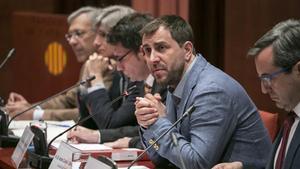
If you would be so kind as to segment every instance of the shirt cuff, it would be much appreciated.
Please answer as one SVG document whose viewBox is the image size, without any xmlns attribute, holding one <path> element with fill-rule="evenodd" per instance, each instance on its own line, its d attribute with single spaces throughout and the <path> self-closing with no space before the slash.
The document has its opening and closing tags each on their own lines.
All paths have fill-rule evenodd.
<svg viewBox="0 0 300 169">
<path fill-rule="evenodd" d="M 99 143 L 100 145 L 101 141 L 101 135 L 99 129 L 97 133 L 98 134 L 98 138 L 97 143 Z"/>
<path fill-rule="evenodd" d="M 88 94 L 93 92 L 94 91 L 101 89 L 104 89 L 105 87 L 104 83 L 100 82 L 101 83 L 97 83 L 91 87 L 87 88 L 87 90 Z"/>
<path fill-rule="evenodd" d="M 44 112 L 44 110 L 39 106 L 37 106 L 34 111 L 33 114 L 33 120 L 42 120 Z"/>
</svg>

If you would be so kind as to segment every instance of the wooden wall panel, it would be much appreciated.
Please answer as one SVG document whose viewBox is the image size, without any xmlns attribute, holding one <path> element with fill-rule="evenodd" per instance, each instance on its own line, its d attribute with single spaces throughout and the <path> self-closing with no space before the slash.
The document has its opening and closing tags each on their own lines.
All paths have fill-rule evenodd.
<svg viewBox="0 0 300 169">
<path fill-rule="evenodd" d="M 10 49 L 14 47 L 13 40 L 13 33 L 12 29 L 13 29 L 12 21 L 14 11 L 31 11 L 49 13 L 54 13 L 56 9 L 56 2 L 59 0 L 42 0 L 44 1 L 36 0 L 26 0 L 26 3 L 22 0 L 2 0 L 0 3 L 0 18 L 1 22 L 0 23 L 0 62 L 2 62 L 7 53 Z M 18 66 L 14 65 L 15 59 L 16 61 L 16 56 L 13 56 L 7 63 L 0 71 L 0 83 L 1 81 L 0 90 L 0 97 L 7 99 L 9 91 L 13 91 L 11 87 L 15 84 L 13 83 L 22 84 L 22 83 L 17 76 L 12 76 L 11 70 L 18 69 Z M 21 27 L 23 25 L 18 25 Z"/>
<path fill-rule="evenodd" d="M 224 0 L 190 0 L 189 9 L 189 21 L 194 31 L 195 43 L 195 47 L 196 51 L 201 53 L 210 63 L 216 66 L 221 69 L 223 68 L 223 62 L 224 52 L 223 48 L 224 44 Z"/>
<path fill-rule="evenodd" d="M 20 12 L 13 15 L 12 28 L 13 36 L 12 43 L 16 50 L 15 56 L 11 59 L 9 64 L 6 68 L 4 73 L 6 76 L 1 77 L 1 82 L 5 82 L 6 86 L 5 95 L 7 95 L 9 91 L 15 91 L 25 96 L 29 101 L 34 102 L 43 99 L 72 85 L 77 82 L 79 74 L 80 67 L 70 47 L 64 37 L 64 35 L 67 31 L 66 15 L 60 15 L 36 13 Z M 65 51 L 66 53 L 66 65 L 61 73 L 56 75 L 50 72 L 45 62 L 45 53 L 49 46 L 52 42 L 60 43 Z M 54 56 L 52 60 L 55 61 Z"/>
<path fill-rule="evenodd" d="M 132 0 L 131 3 L 133 8 L 137 10 L 137 11 L 149 13 L 156 17 L 159 16 L 169 14 L 175 14 L 180 16 L 187 20 L 189 19 L 189 0 L 148 0 L 144 1 L 138 0 Z"/>
</svg>

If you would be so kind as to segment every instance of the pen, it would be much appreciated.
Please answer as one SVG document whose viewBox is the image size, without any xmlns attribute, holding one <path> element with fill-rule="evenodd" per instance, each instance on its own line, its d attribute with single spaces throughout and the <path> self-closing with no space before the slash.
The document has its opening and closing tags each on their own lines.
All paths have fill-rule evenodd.
<svg viewBox="0 0 300 169">
<path fill-rule="evenodd" d="M 69 125 L 61 124 L 56 124 L 48 123 L 48 125 L 50 125 L 60 127 L 71 127 Z"/>
</svg>

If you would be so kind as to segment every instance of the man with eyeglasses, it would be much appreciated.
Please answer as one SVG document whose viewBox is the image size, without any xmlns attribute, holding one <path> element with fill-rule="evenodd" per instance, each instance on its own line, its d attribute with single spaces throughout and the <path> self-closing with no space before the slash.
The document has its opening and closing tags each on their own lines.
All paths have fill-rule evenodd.
<svg viewBox="0 0 300 169">
<path fill-rule="evenodd" d="M 300 21 L 291 19 L 279 23 L 259 39 L 249 51 L 248 55 L 254 57 L 255 61 L 256 70 L 261 81 L 261 89 L 264 94 L 268 94 L 273 101 L 275 102 L 276 106 L 288 112 L 285 119 L 282 127 L 276 139 L 273 144 L 273 147 L 269 161 L 265 169 L 300 169 L 300 127 L 299 123 L 300 111 Z M 254 167 L 242 161 L 241 162 L 223 163 L 217 165 L 212 169 L 233 169 L 252 168 Z"/>
<path fill-rule="evenodd" d="M 95 31 L 93 27 L 97 15 L 101 14 L 101 10 L 93 7 L 82 7 L 69 15 L 67 19 L 69 26 L 68 33 L 65 35 L 66 39 L 71 46 L 73 50 L 78 62 L 83 63 L 87 60 L 89 55 L 90 55 L 95 51 L 95 47 L 93 46 L 93 42 L 95 38 Z M 34 119 L 35 120 L 71 120 L 69 119 L 78 120 L 78 110 L 76 101 L 77 89 L 74 89 L 69 91 L 65 94 L 59 96 L 43 104 L 36 109 L 28 112 L 18 117 L 17 119 L 28 120 Z M 13 116 L 17 113 L 30 107 L 31 105 L 22 95 L 12 92 L 9 97 L 6 107 L 5 107 L 11 116 Z M 108 84 L 111 83 L 109 78 L 105 78 Z"/>
</svg>

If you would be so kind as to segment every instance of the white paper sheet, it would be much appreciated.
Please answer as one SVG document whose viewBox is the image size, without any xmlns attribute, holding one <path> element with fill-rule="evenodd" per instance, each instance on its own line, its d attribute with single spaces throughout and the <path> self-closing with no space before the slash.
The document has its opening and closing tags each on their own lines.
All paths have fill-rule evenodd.
<svg viewBox="0 0 300 169">
<path fill-rule="evenodd" d="M 82 151 L 99 151 L 108 150 L 112 150 L 112 148 L 104 145 L 102 144 L 85 144 L 79 143 L 81 144 L 69 144 L 72 146 Z M 56 148 L 58 148 L 60 144 L 60 142 L 59 142 L 52 143 L 52 147 L 53 146 Z"/>
<path fill-rule="evenodd" d="M 48 142 L 54 138 L 56 136 L 67 129 L 69 127 L 70 127 L 75 124 L 75 122 L 71 120 L 67 121 L 45 121 L 47 124 L 47 140 Z M 21 137 L 23 133 L 26 126 L 29 126 L 30 122 L 34 122 L 30 120 L 18 120 L 20 121 L 15 120 L 10 124 L 9 129 L 12 130 L 15 135 Z M 65 134 L 55 140 L 58 141 L 67 141 L 67 135 Z"/>
</svg>

